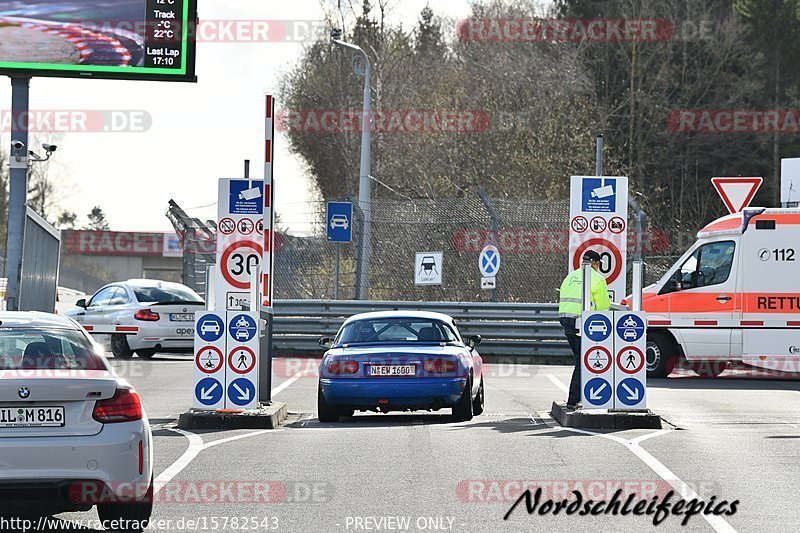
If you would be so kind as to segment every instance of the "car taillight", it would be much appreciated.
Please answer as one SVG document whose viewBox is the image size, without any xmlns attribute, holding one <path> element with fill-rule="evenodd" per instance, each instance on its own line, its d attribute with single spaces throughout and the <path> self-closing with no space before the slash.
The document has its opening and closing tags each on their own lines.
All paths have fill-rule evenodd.
<svg viewBox="0 0 800 533">
<path fill-rule="evenodd" d="M 138 395 L 135 391 L 126 389 L 118 389 L 113 397 L 109 399 L 97 401 L 92 415 L 94 420 L 105 424 L 109 423 L 128 422 L 142 419 L 143 413 L 140 399 Z"/>
<path fill-rule="evenodd" d="M 352 360 L 344 361 L 337 361 L 335 360 L 328 363 L 327 369 L 329 373 L 334 374 L 354 374 L 358 372 L 359 366 L 357 362 Z"/>
<path fill-rule="evenodd" d="M 427 359 L 423 364 L 423 368 L 426 372 L 433 373 L 449 373 L 455 371 L 456 365 L 453 360 L 443 359 Z"/>
<path fill-rule="evenodd" d="M 152 312 L 149 308 L 145 308 L 138 311 L 134 314 L 134 318 L 141 321 L 158 321 L 160 318 L 159 314 Z"/>
</svg>

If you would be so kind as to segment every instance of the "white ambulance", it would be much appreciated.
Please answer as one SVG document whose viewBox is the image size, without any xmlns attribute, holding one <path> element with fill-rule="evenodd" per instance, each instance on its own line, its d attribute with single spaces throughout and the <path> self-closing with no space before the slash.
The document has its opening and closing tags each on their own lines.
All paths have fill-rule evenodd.
<svg viewBox="0 0 800 533">
<path fill-rule="evenodd" d="M 750 208 L 714 221 L 700 231 L 694 244 L 658 282 L 644 289 L 643 309 L 648 312 L 647 363 L 648 377 L 666 377 L 684 357 L 690 367 L 705 375 L 719 375 L 732 362 L 781 371 L 800 372 L 800 209 L 778 209 Z"/>
</svg>

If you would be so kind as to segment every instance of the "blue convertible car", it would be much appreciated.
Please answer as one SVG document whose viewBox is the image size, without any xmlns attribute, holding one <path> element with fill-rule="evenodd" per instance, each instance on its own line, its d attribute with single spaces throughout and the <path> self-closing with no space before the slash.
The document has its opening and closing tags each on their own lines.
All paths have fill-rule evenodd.
<svg viewBox="0 0 800 533">
<path fill-rule="evenodd" d="M 475 348 L 480 342 L 480 335 L 463 340 L 452 318 L 444 314 L 415 311 L 391 311 L 359 314 L 347 319 L 334 339 L 322 338 L 319 344 L 328 349 L 321 362 L 318 398 L 318 417 L 321 422 L 335 422 L 342 416 L 352 416 L 355 410 L 379 412 L 452 408 L 454 420 L 465 421 L 484 411 L 484 384 L 482 372 L 482 360 Z"/>
</svg>

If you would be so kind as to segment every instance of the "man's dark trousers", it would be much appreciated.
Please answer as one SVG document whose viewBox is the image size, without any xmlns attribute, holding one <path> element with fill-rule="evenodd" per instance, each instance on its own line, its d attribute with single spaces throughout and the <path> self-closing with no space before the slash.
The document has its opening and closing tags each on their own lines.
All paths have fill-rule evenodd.
<svg viewBox="0 0 800 533">
<path fill-rule="evenodd" d="M 570 384 L 567 403 L 571 405 L 577 404 L 581 398 L 580 390 L 581 384 L 581 342 L 576 325 L 576 318 L 561 317 L 560 322 L 565 331 L 565 335 L 572 350 L 574 357 L 574 368 Z"/>
</svg>

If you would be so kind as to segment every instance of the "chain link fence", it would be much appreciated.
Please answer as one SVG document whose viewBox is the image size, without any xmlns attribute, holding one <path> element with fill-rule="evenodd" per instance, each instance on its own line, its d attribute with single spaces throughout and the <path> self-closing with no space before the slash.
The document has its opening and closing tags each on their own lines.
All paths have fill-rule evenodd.
<svg viewBox="0 0 800 533">
<path fill-rule="evenodd" d="M 492 301 L 493 296 L 498 302 L 555 302 L 558 298 L 558 288 L 568 271 L 569 200 L 521 200 L 477 195 L 443 199 L 375 200 L 372 205 L 372 249 L 369 296 L 371 300 L 442 301 Z M 336 244 L 326 241 L 326 202 L 310 202 L 284 212 L 277 225 L 274 284 L 276 299 L 354 299 L 356 294 L 356 272 L 362 237 L 362 214 L 354 201 L 353 243 Z M 214 261 L 213 226 L 204 229 L 184 230 L 185 282 L 204 295 L 205 267 Z M 651 228 L 644 233 L 643 242 L 647 254 L 646 281 L 652 283 L 661 277 L 689 243 L 684 235 L 675 242 L 666 231 Z M 415 285 L 415 256 L 425 252 L 443 252 L 442 285 Z M 496 291 L 482 290 L 478 261 L 480 250 L 487 244 L 495 244 L 502 253 Z M 291 235 L 281 228 L 302 224 L 311 229 L 306 235 Z M 636 236 L 631 227 L 628 250 L 630 268 Z"/>
</svg>

